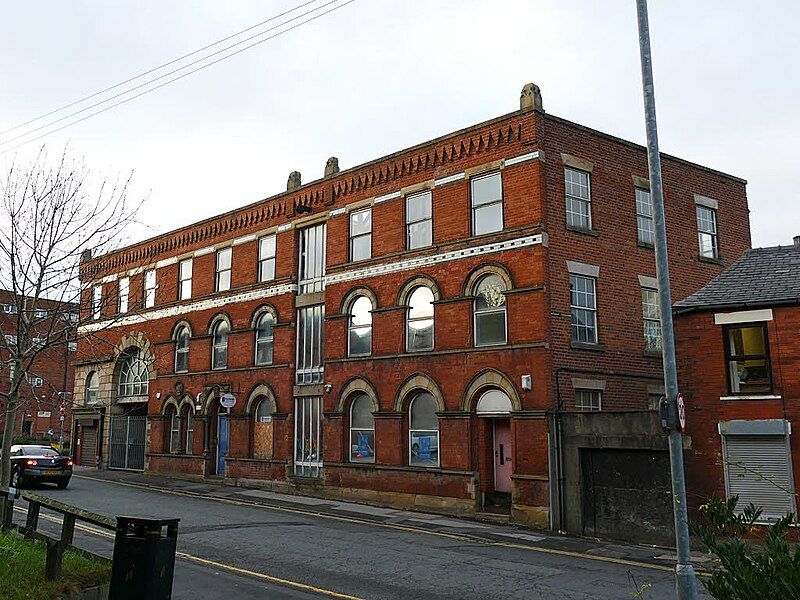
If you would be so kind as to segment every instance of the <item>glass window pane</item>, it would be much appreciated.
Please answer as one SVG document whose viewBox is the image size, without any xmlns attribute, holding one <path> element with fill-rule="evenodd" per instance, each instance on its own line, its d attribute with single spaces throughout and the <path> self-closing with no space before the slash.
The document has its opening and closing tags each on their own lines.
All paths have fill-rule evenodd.
<svg viewBox="0 0 800 600">
<path fill-rule="evenodd" d="M 273 344 L 272 339 L 268 341 L 261 341 L 257 342 L 256 364 L 263 365 L 271 364 L 273 361 Z"/>
<path fill-rule="evenodd" d="M 259 339 L 271 338 L 273 334 L 273 317 L 270 313 L 266 313 L 260 317 L 257 324 L 257 335 Z"/>
<path fill-rule="evenodd" d="M 432 244 L 432 222 L 429 220 L 424 220 L 408 225 L 408 248 L 411 249 L 419 248 L 429 246 Z"/>
<path fill-rule="evenodd" d="M 431 192 L 424 193 L 408 197 L 406 201 L 406 223 L 410 223 L 431 218 Z"/>
<path fill-rule="evenodd" d="M 260 281 L 267 281 L 271 280 L 275 278 L 275 258 L 271 258 L 260 261 L 259 268 L 259 277 Z"/>
<path fill-rule="evenodd" d="M 502 181 L 500 172 L 496 172 L 485 176 L 473 178 L 471 181 L 472 203 L 472 207 L 476 207 L 502 199 Z"/>
<path fill-rule="evenodd" d="M 434 295 L 431 289 L 424 286 L 416 288 L 412 293 L 409 300 L 409 317 L 412 319 L 428 317 L 432 317 L 434 312 L 433 303 L 434 299 Z"/>
<path fill-rule="evenodd" d="M 351 324 L 355 326 L 368 325 L 372 323 L 372 304 L 370 299 L 365 296 L 360 296 L 353 302 L 351 310 Z"/>
<path fill-rule="evenodd" d="M 374 429 L 373 405 L 369 397 L 365 394 L 359 394 L 354 400 L 351 407 L 351 428 L 364 429 Z"/>
<path fill-rule="evenodd" d="M 482 278 L 476 287 L 475 296 L 475 306 L 476 310 L 484 310 L 492 308 L 497 308 L 505 304 L 505 297 L 502 293 L 507 290 L 504 282 L 498 275 L 490 275 Z"/>
<path fill-rule="evenodd" d="M 474 235 L 480 235 L 503 230 L 503 207 L 502 203 L 494 203 L 496 204 L 483 205 L 473 209 L 473 231 Z"/>
<path fill-rule="evenodd" d="M 433 395 L 428 392 L 421 392 L 414 397 L 411 404 L 411 416 L 410 421 L 412 429 L 438 430 L 438 420 L 436 414 L 438 407 Z"/>
<path fill-rule="evenodd" d="M 568 226 L 585 229 L 590 229 L 591 225 L 589 202 L 569 197 L 566 200 L 566 221 Z"/>
<path fill-rule="evenodd" d="M 760 326 L 753 327 L 743 327 L 731 328 L 728 334 L 730 355 L 734 357 L 741 356 L 766 355 L 766 346 L 764 336 L 764 329 Z"/>
<path fill-rule="evenodd" d="M 371 463 L 375 462 L 375 434 L 374 430 L 367 430 L 351 429 L 350 442 L 350 462 L 364 462 Z"/>
<path fill-rule="evenodd" d="M 731 379 L 731 391 L 735 393 L 769 393 L 772 389 L 770 368 L 769 361 L 765 358 L 757 358 L 759 359 L 737 360 L 732 360 L 729 364 L 729 371 Z"/>
<path fill-rule="evenodd" d="M 275 257 L 276 251 L 276 237 L 273 235 L 272 235 L 261 238 L 259 241 L 259 259 L 263 260 L 264 259 L 271 258 Z"/>
<path fill-rule="evenodd" d="M 413 466 L 431 466 L 436 467 L 439 463 L 439 435 L 438 431 L 411 431 L 410 436 L 410 464 Z"/>
<path fill-rule="evenodd" d="M 590 200 L 589 175 L 587 172 L 566 168 L 565 171 L 565 185 L 566 195 L 585 200 Z"/>
<path fill-rule="evenodd" d="M 407 345 L 409 351 L 417 351 L 433 349 L 433 319 L 426 319 L 409 322 L 408 329 Z"/>
<path fill-rule="evenodd" d="M 372 229 L 371 222 L 371 209 L 366 209 L 364 210 L 354 211 L 350 213 L 350 233 L 352 237 L 360 234 L 370 233 Z"/>
<path fill-rule="evenodd" d="M 372 330 L 371 326 L 364 326 L 360 327 L 352 328 L 349 331 L 349 356 L 363 356 L 371 354 L 371 348 Z"/>
<path fill-rule="evenodd" d="M 221 250 L 217 253 L 217 269 L 220 270 L 231 269 L 231 259 L 232 251 L 230 247 L 225 249 Z"/>
<path fill-rule="evenodd" d="M 354 261 L 364 260 L 371 257 L 371 243 L 372 245 L 371 235 L 362 235 L 351 239 L 351 260 Z"/>
<path fill-rule="evenodd" d="M 506 313 L 504 309 L 477 314 L 475 319 L 476 335 L 476 345 L 502 344 L 506 343 Z"/>
</svg>

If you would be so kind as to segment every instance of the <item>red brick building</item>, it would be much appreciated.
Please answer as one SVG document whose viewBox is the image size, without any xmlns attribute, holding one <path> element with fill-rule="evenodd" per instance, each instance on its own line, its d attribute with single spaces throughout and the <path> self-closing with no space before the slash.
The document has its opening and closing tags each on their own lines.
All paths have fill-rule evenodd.
<svg viewBox="0 0 800 600">
<path fill-rule="evenodd" d="M 46 346 L 35 359 L 20 390 L 21 404 L 16 413 L 15 436 L 26 436 L 41 440 L 47 439 L 58 440 L 63 429 L 64 439 L 68 441 L 71 428 L 72 391 L 74 386 L 74 370 L 71 364 L 76 350 L 75 342 L 65 342 Z M 22 298 L 8 291 L 0 290 L 0 365 L 0 393 L 8 391 L 12 368 L 9 361 L 9 348 L 17 348 L 19 334 L 18 323 L 20 316 L 30 305 L 30 299 Z M 33 336 L 28 342 L 32 345 L 43 344 L 49 336 L 57 337 L 63 326 L 73 332 L 66 337 L 74 340 L 74 326 L 62 318 L 69 315 L 72 307 L 43 299 L 38 301 L 36 310 L 28 310 Z M 6 401 L 0 397 L 0 433 L 4 427 L 6 415 Z M 64 422 L 60 419 L 62 406 L 64 413 Z"/>
<path fill-rule="evenodd" d="M 75 395 L 88 403 L 76 418 L 76 439 L 84 446 L 82 462 L 241 481 L 286 490 L 461 513 L 506 509 L 516 521 L 547 527 L 554 493 L 548 414 L 574 410 L 647 411 L 653 395 L 661 393 L 660 333 L 654 320 L 655 269 L 645 148 L 545 113 L 537 86 L 524 87 L 519 110 L 344 171 L 329 159 L 323 178 L 304 185 L 293 172 L 284 193 L 83 263 L 86 301 L 96 320 L 82 328 L 82 359 L 77 368 Z M 750 245 L 745 181 L 666 155 L 663 160 L 674 292 L 680 298 L 703 286 Z M 124 305 L 123 315 L 103 310 L 105 305 Z"/>
<path fill-rule="evenodd" d="M 686 399 L 688 432 L 692 441 L 692 451 L 687 466 L 687 484 L 690 503 L 694 506 L 713 494 L 724 497 L 739 496 L 741 508 L 749 502 L 763 508 L 764 519 L 773 519 L 798 510 L 795 483 L 800 477 L 800 442 L 794 430 L 800 423 L 800 278 L 800 236 L 793 246 L 752 249 L 706 286 L 675 305 L 675 323 L 680 385 Z"/>
</svg>

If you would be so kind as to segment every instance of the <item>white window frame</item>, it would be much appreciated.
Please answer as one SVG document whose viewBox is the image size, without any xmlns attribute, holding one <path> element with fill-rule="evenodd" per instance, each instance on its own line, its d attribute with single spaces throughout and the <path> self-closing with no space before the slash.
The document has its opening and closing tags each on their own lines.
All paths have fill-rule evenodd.
<svg viewBox="0 0 800 600">
<path fill-rule="evenodd" d="M 298 309 L 297 320 L 296 365 L 296 384 L 300 385 L 322 383 L 324 379 L 324 327 L 325 305 L 313 305 Z"/>
<path fill-rule="evenodd" d="M 470 183 L 471 228 L 472 236 L 483 235 L 487 235 L 501 231 L 505 228 L 504 211 L 504 201 L 502 171 L 494 171 L 471 178 Z M 500 213 L 500 228 L 478 233 L 476 230 L 476 214 L 479 209 L 498 206 Z M 476 204 L 475 193 L 475 184 L 483 180 L 498 177 L 500 186 L 500 193 L 499 198 L 493 198 L 481 201 Z"/>
<path fill-rule="evenodd" d="M 696 211 L 698 238 L 698 250 L 701 257 L 715 260 L 719 259 L 718 236 L 717 209 L 696 203 Z M 711 253 L 704 251 L 704 236 L 709 238 L 711 242 Z M 711 227 L 706 229 L 701 225 L 701 221 L 707 220 L 711 223 Z M 710 215 L 710 219 L 701 216 L 701 212 Z"/>
<path fill-rule="evenodd" d="M 603 389 L 575 388 L 575 404 L 576 410 L 583 412 L 598 412 L 602 411 Z M 589 399 L 588 405 L 582 401 L 587 398 Z"/>
<path fill-rule="evenodd" d="M 173 406 L 170 415 L 170 419 L 169 454 L 179 454 L 181 446 L 181 428 L 180 424 L 181 418 L 177 407 Z"/>
<path fill-rule="evenodd" d="M 194 410 L 191 404 L 186 404 L 186 413 L 184 418 L 185 420 L 185 438 L 184 443 L 185 445 L 184 450 L 185 454 L 190 455 L 192 454 L 193 437 L 193 424 Z"/>
<path fill-rule="evenodd" d="M 348 357 L 359 357 L 370 356 L 372 353 L 372 335 L 373 331 L 372 312 L 375 308 L 371 299 L 366 295 L 359 295 L 350 302 L 348 320 L 347 351 Z M 369 351 L 360 353 L 353 353 L 351 346 L 351 338 L 354 331 L 369 330 Z M 353 321 L 355 304 L 363 298 L 370 304 L 369 319 L 369 324 L 354 325 Z"/>
<path fill-rule="evenodd" d="M 659 295 L 659 289 L 643 286 L 641 288 L 642 304 L 643 332 L 645 343 L 645 348 L 647 351 L 658 352 L 662 351 L 663 338 L 661 326 Z M 657 333 L 656 337 L 658 341 L 657 345 L 653 346 L 649 341 L 654 338 L 648 334 L 651 329 Z M 654 307 L 655 312 L 648 312 L 648 307 Z M 649 296 L 653 296 L 654 302 L 650 302 Z"/>
<path fill-rule="evenodd" d="M 92 318 L 96 320 L 100 319 L 102 315 L 102 284 L 95 284 L 92 288 Z"/>
<path fill-rule="evenodd" d="M 358 262 L 372 258 L 372 207 L 368 207 L 360 209 L 354 210 L 349 213 L 349 256 L 350 262 Z M 355 218 L 363 214 L 368 214 L 369 226 L 369 231 L 358 233 L 354 233 L 354 224 Z M 369 241 L 367 256 L 355 257 L 354 252 L 354 245 L 356 241 L 367 237 Z"/>
<path fill-rule="evenodd" d="M 500 277 L 495 274 L 489 273 L 481 276 L 475 284 L 473 294 L 475 298 L 473 301 L 473 339 L 475 347 L 497 346 L 506 345 L 508 342 L 508 325 L 507 304 L 503 296 L 503 303 L 498 307 L 489 307 L 482 309 L 477 309 L 477 300 L 481 283 L 490 276 Z M 503 341 L 487 342 L 479 343 L 478 336 L 478 321 L 480 316 L 503 313 L 504 329 Z M 507 292 L 504 283 L 502 293 Z"/>
<path fill-rule="evenodd" d="M 368 395 L 362 392 L 356 395 L 350 403 L 349 420 L 348 455 L 348 462 L 359 463 L 367 463 L 365 464 L 375 463 L 375 458 L 376 450 L 374 446 L 372 449 L 372 456 L 367 459 L 355 459 L 353 455 L 353 434 L 356 432 L 372 432 L 372 436 L 373 444 L 376 445 L 374 417 L 370 409 L 370 415 L 372 419 L 372 427 L 353 427 L 353 410 L 357 401 L 364 399 L 370 404 L 370 408 L 372 408 L 372 400 Z"/>
<path fill-rule="evenodd" d="M 437 429 L 416 429 L 412 428 L 412 412 L 414 404 L 424 392 L 417 392 L 409 404 L 408 411 L 408 465 L 413 467 L 422 468 L 439 468 L 441 464 L 440 438 L 440 429 L 439 418 L 435 415 L 437 422 Z M 435 434 L 436 438 L 436 453 L 437 459 L 435 465 L 425 465 L 413 464 L 413 441 L 414 433 L 431 434 Z"/>
<path fill-rule="evenodd" d="M 144 272 L 144 289 L 143 300 L 144 308 L 151 308 L 155 306 L 157 283 L 156 269 L 149 269 Z"/>
<path fill-rule="evenodd" d="M 18 310 L 16 305 L 14 304 L 3 304 L 3 312 L 7 314 L 18 314 Z"/>
<path fill-rule="evenodd" d="M 326 223 L 319 223 L 299 230 L 298 235 L 298 280 L 299 294 L 322 292 L 325 288 L 326 260 L 326 246 L 327 230 Z"/>
<path fill-rule="evenodd" d="M 637 241 L 643 244 L 654 246 L 655 240 L 654 206 L 651 193 L 649 190 L 637 187 L 635 192 L 637 223 Z M 642 226 L 648 224 L 646 228 Z"/>
<path fill-rule="evenodd" d="M 406 352 L 421 352 L 432 351 L 435 347 L 435 304 L 436 296 L 431 288 L 425 285 L 418 285 L 411 290 L 408 295 L 406 312 L 405 317 L 405 326 L 406 348 Z M 411 339 L 411 332 L 410 323 L 417 322 L 426 321 L 431 320 L 431 343 L 429 347 L 421 348 L 412 348 Z M 433 300 L 431 301 L 432 315 L 430 316 L 411 317 L 411 308 L 413 295 L 423 288 L 427 289 L 431 294 Z"/>
<path fill-rule="evenodd" d="M 406 249 L 411 250 L 428 247 L 433 244 L 432 200 L 432 194 L 431 190 L 427 190 L 417 194 L 413 194 L 406 197 L 405 202 L 406 236 Z M 430 239 L 427 243 L 419 245 L 412 245 L 411 229 L 415 226 L 420 225 L 427 222 L 429 225 Z M 409 218 L 409 204 L 421 198 L 427 198 L 427 208 L 428 216 L 414 219 Z"/>
<path fill-rule="evenodd" d="M 127 313 L 129 309 L 130 277 L 123 277 L 118 280 L 118 312 L 121 314 Z"/>
<path fill-rule="evenodd" d="M 178 275 L 179 279 L 178 288 L 179 288 L 178 299 L 183 300 L 190 299 L 192 295 L 193 259 L 190 258 L 179 261 L 178 266 Z"/>
<path fill-rule="evenodd" d="M 188 327 L 182 324 L 176 333 L 175 340 L 174 367 L 174 373 L 187 373 L 189 370 L 189 342 L 191 338 L 190 331 Z M 178 366 L 179 357 L 185 355 L 186 366 L 185 369 L 179 369 Z M 186 343 L 185 347 L 181 347 L 181 340 L 185 332 L 186 338 Z"/>
<path fill-rule="evenodd" d="M 592 202 L 591 181 L 591 172 L 568 166 L 564 168 L 565 192 L 565 215 L 566 223 L 568 227 L 584 231 L 591 231 L 593 227 Z M 575 215 L 582 219 L 583 215 L 571 209 L 570 202 L 585 206 L 587 225 L 577 224 L 570 222 L 576 220 L 569 215 Z M 577 182 L 567 178 L 568 173 L 575 173 L 586 176 L 586 187 L 579 180 Z M 577 186 L 579 193 L 584 186 L 586 189 L 586 195 L 571 193 L 572 186 Z"/>
<path fill-rule="evenodd" d="M 84 403 L 87 406 L 97 404 L 99 401 L 99 371 L 90 371 L 85 380 Z"/>
<path fill-rule="evenodd" d="M 228 360 L 229 338 L 231 329 L 227 321 L 223 319 L 221 319 L 214 324 L 212 331 L 211 370 L 227 370 Z M 224 326 L 226 328 L 225 335 L 225 340 L 224 344 L 219 341 L 220 328 Z M 225 363 L 217 365 L 217 358 L 224 349 Z"/>
<path fill-rule="evenodd" d="M 269 281 L 275 279 L 276 273 L 276 261 L 277 241 L 276 234 L 262 236 L 258 242 L 258 277 L 260 282 Z M 271 270 L 271 275 L 267 276 L 264 275 L 265 266 Z"/>
<path fill-rule="evenodd" d="M 34 318 L 42 319 L 47 318 L 49 314 L 47 310 L 39 309 L 38 309 L 34 311 Z"/>
<path fill-rule="evenodd" d="M 597 278 L 591 276 L 574 273 L 570 273 L 570 307 L 571 319 L 570 323 L 571 339 L 575 343 L 593 344 L 595 345 L 599 343 L 599 332 L 597 302 Z M 591 281 L 592 296 L 594 307 L 586 307 L 579 305 L 574 302 L 573 291 L 573 277 L 576 280 L 582 280 Z M 575 316 L 577 311 L 591 313 L 593 316 L 594 325 L 592 329 L 580 326 L 579 327 L 593 332 L 593 340 L 587 341 L 576 338 L 574 330 L 576 326 L 576 321 Z"/>
<path fill-rule="evenodd" d="M 131 354 L 125 355 L 120 370 L 118 385 L 117 389 L 119 397 L 129 397 L 144 396 L 148 395 L 149 389 L 149 368 L 137 349 Z"/>
<path fill-rule="evenodd" d="M 232 278 L 232 246 L 218 250 L 216 254 L 215 271 L 215 292 L 221 292 L 231 290 Z M 221 262 L 226 258 L 227 256 L 227 266 L 221 266 Z"/>
<path fill-rule="evenodd" d="M 275 317 L 268 311 L 261 314 L 256 321 L 254 334 L 255 338 L 254 347 L 254 364 L 260 366 L 273 364 L 274 360 L 274 335 Z M 259 347 L 267 344 L 270 346 L 270 360 L 261 363 L 258 358 L 259 354 Z M 261 336 L 260 326 L 263 320 L 267 318 L 271 320 L 270 334 Z"/>
<path fill-rule="evenodd" d="M 294 471 L 295 475 L 310 477 L 319 477 L 322 473 L 324 453 L 323 430 L 322 426 L 323 416 L 323 398 L 318 396 L 295 397 L 294 426 Z"/>
</svg>

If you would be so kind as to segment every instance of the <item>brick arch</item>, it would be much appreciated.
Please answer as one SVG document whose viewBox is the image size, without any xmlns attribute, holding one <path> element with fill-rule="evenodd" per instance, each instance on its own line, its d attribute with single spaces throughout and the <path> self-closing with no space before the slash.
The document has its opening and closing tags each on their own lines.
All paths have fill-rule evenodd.
<svg viewBox="0 0 800 600">
<path fill-rule="evenodd" d="M 171 405 L 175 409 L 176 413 L 179 413 L 181 404 L 177 398 L 171 395 L 169 395 L 165 400 L 162 405 L 161 410 L 161 415 L 167 415 L 167 410 Z"/>
<path fill-rule="evenodd" d="M 473 296 L 475 286 L 481 278 L 487 275 L 496 275 L 502 279 L 506 287 L 506 291 L 511 291 L 514 287 L 513 280 L 507 268 L 499 263 L 492 262 L 490 263 L 484 263 L 476 267 L 469 273 L 464 282 L 462 289 L 462 295 L 466 297 Z"/>
<path fill-rule="evenodd" d="M 259 305 L 253 312 L 250 319 L 250 325 L 254 330 L 257 326 L 258 321 L 265 313 L 271 314 L 273 318 L 273 324 L 278 324 L 278 313 L 275 307 L 272 304 L 266 303 L 265 304 Z"/>
<path fill-rule="evenodd" d="M 407 405 L 409 399 L 415 391 L 428 391 L 434 398 L 440 412 L 446 410 L 446 406 L 444 401 L 444 397 L 438 384 L 432 378 L 425 374 L 421 373 L 415 373 L 405 380 L 398 390 L 395 400 L 394 409 L 397 412 L 402 412 Z"/>
<path fill-rule="evenodd" d="M 504 392 L 510 398 L 514 411 L 522 411 L 521 401 L 512 380 L 501 372 L 493 369 L 485 369 L 479 373 L 471 380 L 466 389 L 462 398 L 461 410 L 465 412 L 474 412 L 477 401 L 481 394 L 488 389 L 498 389 Z"/>
<path fill-rule="evenodd" d="M 336 406 L 336 412 L 344 412 L 347 404 L 354 394 L 359 393 L 365 393 L 370 399 L 375 413 L 380 407 L 378 395 L 374 387 L 366 378 L 360 377 L 354 377 L 342 388 Z"/>
<path fill-rule="evenodd" d="M 347 314 L 353 301 L 360 296 L 365 296 L 370 299 L 373 307 L 373 310 L 379 308 L 379 305 L 376 293 L 368 286 L 361 285 L 348 291 L 343 297 L 340 307 L 340 314 Z"/>
<path fill-rule="evenodd" d="M 225 393 L 230 391 L 230 384 L 223 384 L 221 385 L 213 385 L 204 387 L 202 394 L 204 396 L 203 401 L 203 414 L 208 415 L 212 415 L 212 403 L 220 398 Z M 220 411 L 230 412 L 230 409 L 224 409 L 220 407 Z"/>
<path fill-rule="evenodd" d="M 230 316 L 227 312 L 222 311 L 215 314 L 209 321 L 208 329 L 207 333 L 210 335 L 213 335 L 213 331 L 216 325 L 221 321 L 226 321 L 229 328 L 229 332 L 233 330 L 232 320 Z"/>
<path fill-rule="evenodd" d="M 140 357 L 147 362 L 149 368 L 153 363 L 155 358 L 150 341 L 143 332 L 130 332 L 122 336 L 119 344 L 114 347 L 114 353 L 117 360 L 131 348 L 137 348 L 140 352 Z M 149 378 L 154 378 L 152 370 Z"/>
<path fill-rule="evenodd" d="M 397 299 L 397 306 L 406 306 L 410 295 L 413 290 L 421 286 L 428 287 L 433 293 L 435 302 L 441 300 L 441 292 L 439 286 L 433 278 L 427 275 L 421 274 L 413 277 L 406 281 L 401 287 Z"/>
<path fill-rule="evenodd" d="M 193 335 L 193 331 L 190 323 L 186 319 L 181 319 L 175 323 L 170 334 L 170 339 L 175 341 L 177 333 L 181 327 L 185 327 L 188 329 L 190 339 Z"/>
<path fill-rule="evenodd" d="M 262 397 L 266 398 L 271 403 L 272 413 L 278 412 L 277 397 L 272 387 L 267 384 L 262 382 L 252 388 L 248 396 L 245 406 L 245 413 L 251 415 L 253 410 L 255 407 L 256 400 Z"/>
</svg>

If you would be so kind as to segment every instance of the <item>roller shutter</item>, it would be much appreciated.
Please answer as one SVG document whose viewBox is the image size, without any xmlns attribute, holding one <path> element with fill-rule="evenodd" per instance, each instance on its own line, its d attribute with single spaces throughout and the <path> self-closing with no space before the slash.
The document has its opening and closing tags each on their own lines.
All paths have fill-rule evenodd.
<svg viewBox="0 0 800 600">
<path fill-rule="evenodd" d="M 724 435 L 726 489 L 728 497 L 739 496 L 739 510 L 750 503 L 763 509 L 762 519 L 773 520 L 782 517 L 788 512 L 795 512 L 794 497 L 792 493 L 791 459 L 788 435 Z"/>
</svg>

